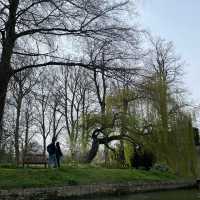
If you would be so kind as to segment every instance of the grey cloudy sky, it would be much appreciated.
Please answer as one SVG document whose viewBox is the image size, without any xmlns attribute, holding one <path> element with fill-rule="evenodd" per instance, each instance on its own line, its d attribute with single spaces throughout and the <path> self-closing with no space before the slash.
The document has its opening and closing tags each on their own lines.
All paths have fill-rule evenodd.
<svg viewBox="0 0 200 200">
<path fill-rule="evenodd" d="M 141 25 L 151 32 L 154 36 L 161 36 L 161 37 L 174 42 L 177 52 L 187 64 L 185 67 L 185 73 L 184 82 L 186 87 L 190 94 L 190 99 L 193 99 L 193 103 L 198 104 L 200 103 L 200 0 L 139 0 L 139 20 Z"/>
</svg>

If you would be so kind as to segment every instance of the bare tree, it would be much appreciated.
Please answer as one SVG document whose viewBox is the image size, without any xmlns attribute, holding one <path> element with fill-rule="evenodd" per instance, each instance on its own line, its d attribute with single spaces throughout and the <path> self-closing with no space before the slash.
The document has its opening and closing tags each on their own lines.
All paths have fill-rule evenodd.
<svg viewBox="0 0 200 200">
<path fill-rule="evenodd" d="M 102 43 L 100 43 L 94 42 L 94 44 L 90 43 L 88 43 L 88 53 L 91 60 L 94 65 L 96 65 L 98 62 L 101 67 L 100 71 L 94 68 L 93 72 L 93 76 L 92 79 L 94 83 L 95 91 L 100 108 L 100 111 L 103 119 L 106 113 L 106 103 L 107 87 L 108 89 L 106 78 L 107 80 L 106 73 L 106 69 L 105 71 L 106 65 L 106 59 L 105 61 L 108 52 L 109 46 L 111 42 L 106 41 Z M 106 146 L 104 148 L 105 164 L 107 164 L 109 159 L 108 158 L 108 150 Z"/>
<path fill-rule="evenodd" d="M 26 1 L 14 0 L 0 0 L 0 16 L 1 50 L 0 73 L 0 121 L 2 121 L 3 112 L 4 108 L 7 89 L 10 78 L 15 74 L 26 69 L 47 66 L 63 65 L 68 66 L 80 66 L 90 69 L 94 67 L 89 64 L 91 63 L 81 61 L 80 59 L 75 61 L 71 59 L 67 59 L 63 57 L 56 47 L 58 44 L 61 48 L 62 41 L 60 45 L 57 39 L 63 40 L 67 38 L 71 38 L 90 37 L 98 39 L 102 39 L 110 36 L 116 40 L 122 40 L 130 35 L 129 30 L 133 31 L 127 26 L 121 23 L 120 22 L 118 15 L 127 4 L 128 1 L 116 3 L 106 1 L 78 0 L 73 1 L 65 0 L 62 1 L 58 0 L 30 0 Z M 33 62 L 30 64 L 22 64 L 19 68 L 15 68 L 13 64 L 13 58 L 18 55 L 31 57 Z"/>
<path fill-rule="evenodd" d="M 61 69 L 61 73 L 59 78 L 60 86 L 59 93 L 57 96 L 59 95 L 61 102 L 58 110 L 63 117 L 64 115 L 65 123 L 65 127 L 66 127 L 69 140 L 70 149 L 72 157 L 73 158 L 75 158 L 76 151 L 78 147 L 78 143 L 77 142 L 80 137 L 80 123 L 81 119 L 82 111 L 85 112 L 86 108 L 86 101 L 85 96 L 86 98 L 86 92 L 88 89 L 87 81 L 85 80 L 86 76 L 83 76 L 84 72 L 84 70 L 78 67 L 72 70 L 68 68 L 63 68 Z"/>
<path fill-rule="evenodd" d="M 50 135 L 51 131 L 52 123 L 53 119 L 52 114 L 49 109 L 49 103 L 50 99 L 51 91 L 47 86 L 48 82 L 47 75 L 48 77 L 48 74 L 44 74 L 44 75 L 40 77 L 40 81 L 38 85 L 38 89 L 37 92 L 34 92 L 36 103 L 35 108 L 36 106 L 36 112 L 35 119 L 37 126 L 39 129 L 39 133 L 41 134 L 43 142 L 43 153 L 45 157 L 46 155 L 46 148 L 47 144 L 46 144 L 48 136 Z"/>
<path fill-rule="evenodd" d="M 13 104 L 16 109 L 16 120 L 15 133 L 14 131 L 15 137 L 15 145 L 16 163 L 18 166 L 19 162 L 19 140 L 20 136 L 19 134 L 20 126 L 21 110 L 23 106 L 23 101 L 25 97 L 29 94 L 37 82 L 37 75 L 32 72 L 34 71 L 30 70 L 25 70 L 27 71 L 21 72 L 19 73 L 14 76 L 14 79 L 11 85 L 11 89 L 14 101 L 9 103 Z M 25 62 L 27 61 L 25 60 L 21 60 L 20 63 Z"/>
<path fill-rule="evenodd" d="M 34 103 L 35 105 L 34 96 L 31 92 L 30 94 L 26 95 L 23 104 L 21 121 L 22 127 L 23 129 L 19 131 L 21 131 L 22 149 L 22 159 L 23 163 L 24 161 L 25 156 L 29 153 L 29 148 L 30 144 L 32 141 L 37 132 L 35 130 L 35 120 L 34 118 L 36 113 Z"/>
<path fill-rule="evenodd" d="M 52 73 L 51 74 L 51 78 L 49 78 L 48 83 L 50 92 L 50 96 L 48 105 L 49 107 L 49 111 L 52 113 L 50 114 L 52 117 L 52 138 L 58 138 L 58 137 L 62 132 L 63 129 L 66 128 L 63 124 L 64 124 L 63 118 L 64 116 L 62 112 L 60 112 L 61 105 L 61 101 L 62 97 L 60 93 L 60 91 L 62 88 L 59 84 L 59 78 L 58 80 L 59 75 L 55 74 L 60 72 L 56 71 Z"/>
</svg>

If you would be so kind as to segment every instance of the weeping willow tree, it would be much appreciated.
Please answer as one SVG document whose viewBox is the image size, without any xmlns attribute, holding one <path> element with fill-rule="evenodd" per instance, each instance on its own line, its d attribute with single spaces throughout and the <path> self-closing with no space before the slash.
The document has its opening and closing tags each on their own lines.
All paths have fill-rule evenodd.
<svg viewBox="0 0 200 200">
<path fill-rule="evenodd" d="M 168 164 L 177 174 L 182 175 L 197 175 L 197 155 L 194 138 L 194 134 L 192 124 L 192 120 L 189 114 L 185 113 L 179 109 L 170 117 L 170 129 L 168 133 L 168 146 L 169 144 L 168 153 Z"/>
<path fill-rule="evenodd" d="M 118 123 L 117 125 L 120 135 L 127 135 L 134 140 L 134 142 L 125 140 L 120 140 L 120 145 L 118 145 L 118 162 L 123 165 L 128 165 L 130 168 L 132 165 L 132 161 L 134 154 L 134 150 L 137 145 L 142 145 L 144 144 L 144 140 L 145 130 L 147 130 L 148 126 L 141 119 L 137 114 L 136 116 L 135 108 L 139 105 L 135 103 L 137 100 L 141 98 L 140 95 L 133 90 L 128 87 L 120 89 L 119 89 L 114 92 L 114 95 L 111 95 L 107 97 L 107 111 L 110 112 L 114 111 L 114 112 L 118 114 Z"/>
<path fill-rule="evenodd" d="M 152 152 L 156 158 L 156 162 L 167 166 L 174 172 L 179 175 L 189 176 L 197 174 L 197 155 L 194 142 L 194 137 L 193 133 L 192 120 L 189 114 L 182 109 L 183 104 L 176 102 L 174 98 L 170 96 L 167 91 L 163 95 L 162 88 L 159 81 L 156 85 L 154 81 L 152 84 L 148 83 L 148 89 L 153 91 L 156 98 L 142 98 L 134 91 L 130 89 L 115 91 L 115 95 L 107 97 L 107 108 L 109 113 L 113 109 L 120 114 L 118 126 L 119 132 L 123 130 L 120 134 L 125 134 L 134 139 L 135 143 L 134 144 L 128 141 L 124 141 L 124 155 L 125 161 L 128 166 L 132 166 L 132 161 L 134 154 L 135 145 L 141 145 L 144 151 Z M 166 95 L 165 101 L 161 101 L 165 98 L 161 96 Z M 166 109 L 160 109 L 163 105 Z M 166 118 L 161 115 L 166 115 Z"/>
<path fill-rule="evenodd" d="M 174 93 L 177 84 L 181 74 L 182 64 L 179 59 L 175 54 L 173 44 L 164 40 L 159 39 L 155 40 L 151 40 L 152 48 L 145 62 L 148 75 L 145 80 L 144 89 L 146 97 L 151 108 L 155 114 L 152 120 L 154 125 L 153 134 L 149 142 L 151 143 L 152 149 L 156 154 L 158 162 L 166 164 L 175 172 L 182 175 L 195 175 L 197 166 L 196 163 L 196 155 L 192 125 L 192 121 L 189 115 L 183 111 L 183 104 L 175 100 L 176 93 Z"/>
<path fill-rule="evenodd" d="M 195 148 L 192 124 L 192 120 L 189 114 L 185 112 L 181 103 L 178 103 L 172 95 L 171 97 L 167 91 L 167 94 L 165 104 L 167 119 L 165 126 L 163 127 L 162 111 L 158 107 L 164 104 L 159 96 L 164 95 L 158 93 L 161 91 L 159 81 L 157 85 L 154 81 L 152 84 L 148 83 L 148 89 L 153 91 L 151 94 L 157 95 L 157 98 L 147 98 L 141 96 L 133 89 L 119 89 L 114 92 L 114 95 L 107 96 L 106 101 L 106 113 L 103 119 L 101 113 L 88 114 L 85 119 L 85 127 L 87 131 L 87 137 L 88 152 L 84 162 L 91 162 L 96 156 L 101 144 L 106 145 L 110 152 L 120 153 L 119 148 L 114 150 L 112 144 L 113 140 L 119 144 L 123 141 L 123 155 L 125 164 L 131 167 L 133 163 L 134 150 L 137 145 L 141 145 L 144 151 L 152 152 L 156 158 L 156 162 L 169 166 L 170 169 L 177 174 L 186 176 L 195 175 L 197 171 L 197 157 Z M 92 142 L 91 145 L 88 145 L 89 138 Z"/>
<path fill-rule="evenodd" d="M 126 134 L 127 134 L 127 132 L 125 128 L 125 124 L 127 119 L 128 109 L 128 104 L 131 99 L 134 98 L 134 94 L 129 92 L 128 88 L 124 89 L 118 90 L 114 96 L 112 95 L 111 94 L 108 98 L 107 96 L 107 111 L 110 112 L 116 112 L 120 113 L 119 131 L 121 135 Z M 126 153 L 129 153 L 129 151 L 126 151 L 127 147 L 128 147 L 125 141 L 121 140 L 120 139 L 120 143 L 118 146 L 117 159 L 120 165 L 124 165 L 128 162 L 125 161 L 130 158 L 126 156 Z M 130 163 L 129 161 L 128 163 Z"/>
<path fill-rule="evenodd" d="M 127 90 L 119 90 L 118 96 L 106 96 L 106 110 L 104 115 L 100 112 L 90 113 L 81 117 L 81 121 L 82 131 L 81 143 L 82 148 L 87 151 L 83 158 L 83 162 L 88 163 L 92 162 L 98 153 L 100 145 L 104 145 L 108 149 L 115 154 L 116 150 L 113 147 L 113 143 L 116 144 L 116 142 L 121 144 L 125 141 L 132 144 L 136 144 L 136 140 L 128 134 L 127 125 L 125 124 L 130 123 L 130 120 L 134 121 L 134 119 L 129 116 L 128 106 L 128 102 L 134 97 L 134 93 Z M 113 113 L 113 108 L 114 108 L 118 111 Z M 124 155 L 124 148 L 123 150 L 123 157 Z"/>
<path fill-rule="evenodd" d="M 118 88 L 113 93 L 106 97 L 105 114 L 102 118 L 102 113 L 91 115 L 89 119 L 89 128 L 90 136 L 92 140 L 91 147 L 85 159 L 86 162 L 91 162 L 96 155 L 101 144 L 105 145 L 108 149 L 113 150 L 112 143 L 114 141 L 118 143 L 118 153 L 123 154 L 120 159 L 124 161 L 128 166 L 132 166 L 132 159 L 137 145 L 142 146 L 143 151 L 148 151 L 153 153 L 156 158 L 156 162 L 168 166 L 174 172 L 180 175 L 188 176 L 195 175 L 197 171 L 197 156 L 195 148 L 191 117 L 184 109 L 183 105 L 176 100 L 174 91 L 176 83 L 176 79 L 179 75 L 181 65 L 178 58 L 174 57 L 173 45 L 162 40 L 152 41 L 152 48 L 144 64 L 147 68 L 145 77 L 140 87 L 134 88 L 130 86 Z"/>
<path fill-rule="evenodd" d="M 125 89 L 117 91 L 111 101 L 112 105 L 117 108 L 117 110 L 123 113 L 120 126 L 130 137 L 132 137 L 147 150 L 153 152 L 156 156 L 157 162 L 169 166 L 171 170 L 181 175 L 195 175 L 197 171 L 197 156 L 195 148 L 192 124 L 192 120 L 189 114 L 184 111 L 184 104 L 176 100 L 175 96 L 180 94 L 174 93 L 177 78 L 180 74 L 181 66 L 179 59 L 174 56 L 173 45 L 162 40 L 158 40 L 153 43 L 152 53 L 145 63 L 148 68 L 147 73 L 141 92 L 143 93 L 143 97 L 137 94 L 137 92 L 130 89 Z M 125 146 L 124 151 L 126 161 L 130 166 L 130 162 L 133 151 L 132 144 L 127 143 Z M 151 130 L 145 128 L 150 126 Z M 143 131 L 141 131 L 146 129 L 147 134 Z"/>
</svg>

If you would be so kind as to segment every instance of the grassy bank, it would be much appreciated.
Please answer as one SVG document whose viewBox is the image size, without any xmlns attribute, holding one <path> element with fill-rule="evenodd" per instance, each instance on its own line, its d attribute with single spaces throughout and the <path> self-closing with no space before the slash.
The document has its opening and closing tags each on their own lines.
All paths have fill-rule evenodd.
<svg viewBox="0 0 200 200">
<path fill-rule="evenodd" d="M 19 168 L 20 169 L 10 168 L 0 168 L 0 189 L 11 188 L 17 188 L 40 187 L 58 186 L 69 185 L 88 184 L 95 183 L 114 183 L 132 181 L 139 181 L 162 180 L 173 180 L 177 178 L 169 173 L 165 173 L 154 171 L 149 172 L 140 170 L 130 169 L 109 169 L 94 167 L 83 166 L 81 167 L 63 167 L 60 169 L 39 169 L 27 168 L 23 169 Z"/>
</svg>

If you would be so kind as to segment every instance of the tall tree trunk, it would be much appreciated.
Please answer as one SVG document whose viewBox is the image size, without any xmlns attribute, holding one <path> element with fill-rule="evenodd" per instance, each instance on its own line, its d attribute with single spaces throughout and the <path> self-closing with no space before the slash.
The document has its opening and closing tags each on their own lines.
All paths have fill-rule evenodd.
<svg viewBox="0 0 200 200">
<path fill-rule="evenodd" d="M 5 104 L 7 91 L 9 81 L 10 77 L 9 73 L 8 75 L 7 72 L 5 70 L 1 69 L 2 67 L 0 64 L 0 131 L 4 130 L 3 129 L 2 124 L 3 126 L 3 116 Z"/>
<path fill-rule="evenodd" d="M 46 137 L 43 137 L 43 156 L 46 157 L 46 147 L 47 149 L 46 145 L 47 147 L 46 142 Z"/>
<path fill-rule="evenodd" d="M 70 151 L 72 160 L 75 160 L 76 158 L 76 144 L 74 136 L 76 135 L 74 135 L 75 133 L 74 134 L 75 130 L 72 130 L 71 134 L 69 138 L 70 142 Z"/>
<path fill-rule="evenodd" d="M 23 162 L 25 157 L 27 155 L 28 149 L 29 134 L 29 115 L 28 117 L 29 114 L 27 110 L 26 117 L 26 123 L 25 138 L 25 144 L 24 149 Z"/>
<path fill-rule="evenodd" d="M 119 151 L 119 158 L 118 156 L 119 161 L 122 166 L 125 164 L 125 152 L 124 154 L 125 150 L 124 145 L 124 141 L 121 140 L 120 142 Z"/>
<path fill-rule="evenodd" d="M 110 163 L 109 158 L 109 150 L 104 144 L 104 157 L 105 161 L 104 159 L 105 163 L 105 166 L 109 166 Z"/>
<path fill-rule="evenodd" d="M 161 80 L 160 87 L 160 106 L 160 112 L 162 128 L 161 133 L 161 146 L 163 155 L 161 156 L 165 159 L 163 160 L 168 160 L 168 128 L 168 113 L 167 96 L 167 85 L 165 80 Z"/>
<path fill-rule="evenodd" d="M 120 140 L 119 153 L 119 158 L 118 156 L 119 161 L 122 166 L 126 163 L 125 154 L 125 150 L 124 141 Z M 124 90 L 122 100 L 122 112 L 124 116 L 128 113 L 128 100 L 126 95 L 126 91 L 129 89 L 125 86 L 124 85 Z M 120 131 L 121 133 L 119 134 L 123 135 L 126 134 L 126 130 L 125 125 L 126 127 L 126 122 L 123 120 L 127 118 L 123 117 L 122 119 Z"/>
<path fill-rule="evenodd" d="M 17 115 L 16 120 L 15 135 L 15 158 L 16 164 L 18 167 L 19 163 L 20 154 L 19 149 L 19 131 L 20 119 L 21 111 L 22 97 L 21 99 L 20 95 L 17 103 Z"/>
<path fill-rule="evenodd" d="M 2 150 L 3 142 L 3 119 L 1 123 L 0 121 L 0 152 Z"/>
<path fill-rule="evenodd" d="M 8 6 L 9 11 L 8 18 L 5 28 L 5 32 L 2 32 L 2 39 L 1 37 L 3 47 L 2 48 L 1 54 L 0 71 L 0 125 L 2 125 L 3 116 L 5 104 L 7 90 L 9 81 L 13 71 L 11 67 L 11 58 L 13 53 L 13 49 L 15 45 L 16 38 L 15 35 L 16 15 L 19 3 L 19 0 L 14 0 L 16 1 L 10 1 L 10 6 Z"/>
<path fill-rule="evenodd" d="M 0 64 L 0 150 L 3 149 L 3 133 L 4 135 L 3 130 L 4 132 L 3 127 L 3 117 L 5 105 L 6 99 L 7 90 L 9 82 L 10 77 L 10 73 L 9 72 L 6 68 L 1 62 Z"/>
</svg>

